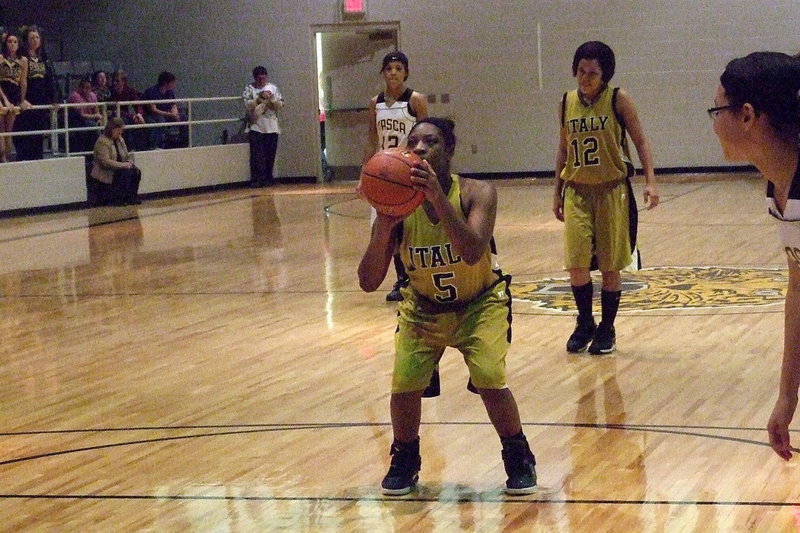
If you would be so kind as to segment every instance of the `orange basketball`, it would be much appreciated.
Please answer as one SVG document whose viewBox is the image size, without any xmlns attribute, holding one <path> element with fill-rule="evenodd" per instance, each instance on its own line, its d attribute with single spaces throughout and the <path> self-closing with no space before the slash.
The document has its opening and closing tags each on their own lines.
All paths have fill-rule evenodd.
<svg viewBox="0 0 800 533">
<path fill-rule="evenodd" d="M 362 197 L 378 211 L 391 216 L 405 217 L 415 210 L 423 201 L 425 197 L 423 193 L 414 189 L 411 180 L 411 170 L 415 163 L 421 163 L 421 158 L 414 153 L 406 150 L 394 149 L 379 151 L 363 165 L 360 177 L 359 191 Z"/>
</svg>

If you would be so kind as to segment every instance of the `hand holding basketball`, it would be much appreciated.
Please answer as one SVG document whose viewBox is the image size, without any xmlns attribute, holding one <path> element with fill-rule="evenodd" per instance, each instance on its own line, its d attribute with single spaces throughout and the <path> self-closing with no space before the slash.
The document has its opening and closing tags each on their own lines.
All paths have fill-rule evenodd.
<svg viewBox="0 0 800 533">
<path fill-rule="evenodd" d="M 379 212 L 394 217 L 406 217 L 418 207 L 425 199 L 425 193 L 416 189 L 411 179 L 412 169 L 423 161 L 415 153 L 405 150 L 394 149 L 379 151 L 363 165 L 358 188 L 359 194 Z"/>
</svg>

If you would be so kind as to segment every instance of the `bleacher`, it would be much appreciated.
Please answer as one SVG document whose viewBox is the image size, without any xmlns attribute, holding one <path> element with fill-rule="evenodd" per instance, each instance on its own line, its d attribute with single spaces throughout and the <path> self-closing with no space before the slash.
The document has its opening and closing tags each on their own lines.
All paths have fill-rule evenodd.
<svg viewBox="0 0 800 533">
<path fill-rule="evenodd" d="M 91 76 L 92 73 L 99 70 L 107 73 L 109 76 L 117 70 L 117 65 L 112 61 L 107 60 L 87 61 L 52 61 L 52 69 L 59 95 L 59 100 L 63 102 L 77 83 L 81 79 Z"/>
</svg>

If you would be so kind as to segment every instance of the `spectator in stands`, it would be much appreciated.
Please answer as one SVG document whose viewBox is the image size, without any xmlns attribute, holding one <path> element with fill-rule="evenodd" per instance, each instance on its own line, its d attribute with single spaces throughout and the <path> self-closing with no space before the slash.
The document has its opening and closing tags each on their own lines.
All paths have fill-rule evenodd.
<svg viewBox="0 0 800 533">
<path fill-rule="evenodd" d="M 145 104 L 145 120 L 149 123 L 157 123 L 178 122 L 186 119 L 181 114 L 176 102 Z M 175 100 L 175 88 L 177 84 L 176 76 L 172 73 L 167 71 L 163 71 L 159 74 L 157 84 L 147 89 L 142 96 L 142 100 L 146 101 L 161 100 Z M 150 129 L 150 148 L 160 148 L 184 146 L 183 140 L 185 127 L 175 130 L 171 128 L 159 127 L 154 127 Z"/>
<path fill-rule="evenodd" d="M 0 87 L 11 105 L 7 107 L 8 111 L 0 119 L 0 128 L 5 134 L 13 131 L 17 114 L 22 110 L 28 109 L 31 105 L 26 101 L 28 60 L 21 52 L 17 35 L 9 32 L 3 39 L 0 49 Z M 12 143 L 12 137 L 0 137 L 0 162 L 8 161 L 11 153 Z"/>
<path fill-rule="evenodd" d="M 92 205 L 131 205 L 142 203 L 138 196 L 138 189 L 141 178 L 141 171 L 134 164 L 122 135 L 124 128 L 124 120 L 119 117 L 114 117 L 108 121 L 102 133 L 95 143 L 93 152 L 94 156 L 93 164 L 90 174 L 88 201 Z"/>
<path fill-rule="evenodd" d="M 54 77 L 45 51 L 39 29 L 35 26 L 28 26 L 22 29 L 23 54 L 28 58 L 28 71 L 26 101 L 34 106 L 52 104 L 57 106 L 57 94 Z M 17 161 L 43 159 L 43 142 L 44 134 L 20 136 L 13 137 L 17 155 Z M 26 110 L 18 117 L 16 125 L 17 131 L 37 131 L 50 129 L 50 112 L 46 109 Z"/>
<path fill-rule="evenodd" d="M 97 105 L 91 105 L 71 108 L 69 114 L 69 123 L 71 127 L 85 127 L 100 126 L 104 123 L 104 118 Z M 80 81 L 78 87 L 68 96 L 67 103 L 97 103 L 97 99 L 91 88 L 91 82 L 87 77 Z M 96 131 L 86 131 L 74 132 L 70 139 L 71 145 L 71 151 L 91 151 L 96 137 Z"/>
<path fill-rule="evenodd" d="M 113 73 L 110 97 L 110 102 L 130 102 L 139 100 L 140 96 L 139 92 L 129 85 L 127 75 L 123 70 L 119 70 Z M 142 105 L 128 105 L 120 106 L 120 112 L 119 116 L 123 119 L 126 125 L 137 124 L 144 124 L 144 109 Z M 143 129 L 126 129 L 124 136 L 129 147 L 133 150 L 140 150 L 146 148 L 146 131 Z M 116 113 L 116 108 L 109 108 L 114 113 Z"/>
<path fill-rule="evenodd" d="M 139 92 L 129 85 L 126 73 L 122 70 L 118 70 L 113 74 L 112 83 L 110 90 L 110 101 L 117 102 L 129 102 L 139 100 L 141 96 Z M 144 124 L 144 108 L 140 105 L 127 105 L 121 107 L 120 114 L 127 124 Z"/>
<path fill-rule="evenodd" d="M 110 89 L 108 85 L 108 80 L 107 75 L 103 70 L 99 70 L 92 73 L 91 79 L 92 85 L 92 90 L 96 95 L 98 102 L 107 102 L 110 98 Z"/>
</svg>

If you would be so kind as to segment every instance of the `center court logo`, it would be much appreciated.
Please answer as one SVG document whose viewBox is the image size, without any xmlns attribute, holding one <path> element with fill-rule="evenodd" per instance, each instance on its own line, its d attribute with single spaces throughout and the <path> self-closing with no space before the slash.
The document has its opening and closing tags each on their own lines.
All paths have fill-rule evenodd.
<svg viewBox="0 0 800 533">
<path fill-rule="evenodd" d="M 632 272 L 622 272 L 623 297 L 620 303 L 620 311 L 641 311 L 675 309 L 690 309 L 757 306 L 783 303 L 788 281 L 787 269 L 771 268 L 694 267 L 655 267 Z M 535 308 L 559 312 L 575 312 L 575 305 L 568 278 L 548 278 L 532 281 L 515 282 L 511 288 L 515 301 L 529 303 Z M 600 289 L 599 279 L 594 279 L 596 298 Z"/>
</svg>

